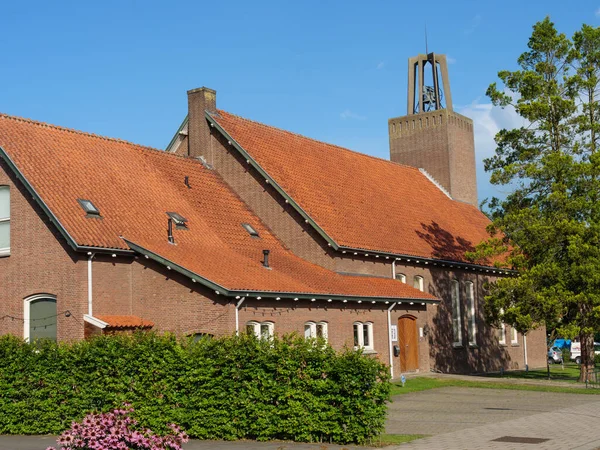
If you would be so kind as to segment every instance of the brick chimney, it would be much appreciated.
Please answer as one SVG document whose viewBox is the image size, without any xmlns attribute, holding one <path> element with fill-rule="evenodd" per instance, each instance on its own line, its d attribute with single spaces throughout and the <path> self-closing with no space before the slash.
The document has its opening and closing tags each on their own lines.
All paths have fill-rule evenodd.
<svg viewBox="0 0 600 450">
<path fill-rule="evenodd" d="M 205 111 L 216 112 L 216 91 L 205 87 L 187 91 L 188 99 L 188 156 L 195 157 L 204 156 L 210 163 L 212 158 L 211 143 L 211 134 L 210 127 L 205 117 Z"/>
</svg>

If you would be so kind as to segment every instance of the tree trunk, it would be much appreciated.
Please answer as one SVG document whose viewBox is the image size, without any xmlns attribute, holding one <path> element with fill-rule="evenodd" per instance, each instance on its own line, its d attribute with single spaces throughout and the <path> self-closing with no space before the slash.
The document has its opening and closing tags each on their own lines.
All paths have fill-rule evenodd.
<svg viewBox="0 0 600 450">
<path fill-rule="evenodd" d="M 585 382 L 591 375 L 595 366 L 594 361 L 594 345 L 593 334 L 583 334 L 580 336 L 581 340 L 581 356 L 580 375 L 579 382 Z"/>
</svg>

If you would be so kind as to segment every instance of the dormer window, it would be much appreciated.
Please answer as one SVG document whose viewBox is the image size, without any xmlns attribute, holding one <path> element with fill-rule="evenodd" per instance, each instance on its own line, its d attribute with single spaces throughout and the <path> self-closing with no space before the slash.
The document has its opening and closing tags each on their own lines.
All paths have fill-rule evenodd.
<svg viewBox="0 0 600 450">
<path fill-rule="evenodd" d="M 176 226 L 176 229 L 187 229 L 187 223 L 188 219 L 175 212 L 166 212 L 166 213 Z"/>
<path fill-rule="evenodd" d="M 249 224 L 245 223 L 242 223 L 242 225 L 246 231 L 250 234 L 251 237 L 258 238 L 260 237 L 258 232 Z"/>
<path fill-rule="evenodd" d="M 100 212 L 90 200 L 83 199 L 79 199 L 76 201 L 78 201 L 80 205 L 86 213 L 89 216 L 100 217 Z"/>
</svg>

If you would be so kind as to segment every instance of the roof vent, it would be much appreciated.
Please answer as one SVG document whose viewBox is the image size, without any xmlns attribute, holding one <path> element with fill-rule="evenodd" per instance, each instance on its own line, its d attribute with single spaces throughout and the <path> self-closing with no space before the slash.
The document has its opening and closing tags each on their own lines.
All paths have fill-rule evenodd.
<svg viewBox="0 0 600 450">
<path fill-rule="evenodd" d="M 269 258 L 270 250 L 266 249 L 264 250 L 263 251 L 263 259 L 262 263 L 265 268 L 270 268 L 269 263 Z"/>
<path fill-rule="evenodd" d="M 191 186 L 189 182 L 189 176 L 185 176 L 184 178 L 184 182 L 185 186 L 189 189 L 191 189 Z"/>
<path fill-rule="evenodd" d="M 98 217 L 100 216 L 100 212 L 90 200 L 82 199 L 77 199 L 80 205 L 89 217 L 90 216 Z"/>
</svg>

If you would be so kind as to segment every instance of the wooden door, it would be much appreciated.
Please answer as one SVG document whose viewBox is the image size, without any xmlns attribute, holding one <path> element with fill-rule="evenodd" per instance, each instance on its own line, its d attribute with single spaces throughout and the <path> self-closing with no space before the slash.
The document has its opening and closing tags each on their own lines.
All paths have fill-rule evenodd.
<svg viewBox="0 0 600 450">
<path fill-rule="evenodd" d="M 416 371 L 418 368 L 418 342 L 416 320 L 413 316 L 403 316 L 398 321 L 398 341 L 400 349 L 400 368 L 402 372 Z"/>
</svg>

